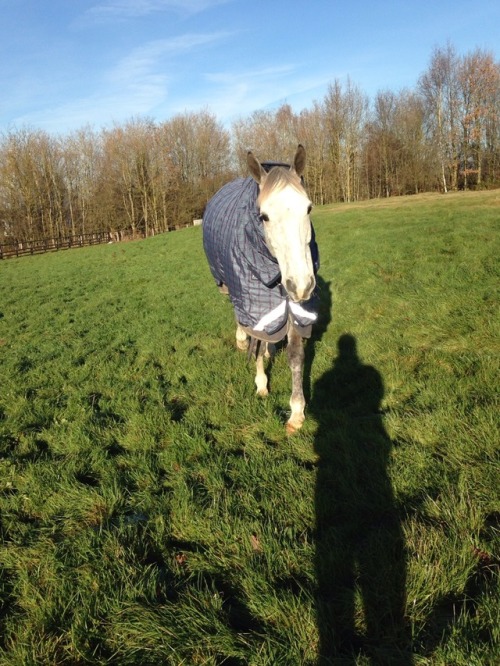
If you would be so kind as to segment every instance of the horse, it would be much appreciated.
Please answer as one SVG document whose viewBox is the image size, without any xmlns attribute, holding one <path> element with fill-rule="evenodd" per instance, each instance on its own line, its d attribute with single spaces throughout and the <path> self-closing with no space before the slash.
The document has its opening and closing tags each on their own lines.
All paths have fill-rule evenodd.
<svg viewBox="0 0 500 666">
<path fill-rule="evenodd" d="M 203 215 L 203 245 L 212 275 L 222 293 L 228 294 L 233 305 L 237 322 L 236 343 L 238 349 L 254 351 L 256 360 L 255 382 L 258 396 L 268 395 L 268 379 L 265 372 L 264 359 L 273 353 L 275 344 L 286 337 L 288 361 L 292 377 L 292 389 L 290 401 L 291 414 L 286 425 L 287 434 L 292 434 L 303 426 L 305 401 L 303 390 L 304 338 L 310 337 L 313 323 L 317 320 L 316 274 L 319 267 L 319 254 L 310 217 L 312 204 L 306 192 L 302 177 L 306 162 L 306 150 L 299 144 L 291 166 L 280 162 L 259 162 L 250 150 L 246 156 L 250 176 L 232 181 L 223 186 L 209 201 Z"/>
</svg>

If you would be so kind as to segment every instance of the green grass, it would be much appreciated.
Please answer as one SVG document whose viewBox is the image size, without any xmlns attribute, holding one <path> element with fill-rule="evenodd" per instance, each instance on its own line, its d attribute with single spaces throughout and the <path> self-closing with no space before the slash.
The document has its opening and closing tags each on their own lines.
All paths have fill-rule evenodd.
<svg viewBox="0 0 500 666">
<path fill-rule="evenodd" d="M 232 308 L 214 286 L 202 251 L 199 227 L 138 242 L 94 247 L 0 262 L 0 664 L 23 666 L 34 664 L 253 665 L 371 664 L 493 666 L 499 658 L 499 467 L 498 192 L 408 198 L 316 209 L 314 217 L 321 254 L 322 322 L 307 347 L 307 418 L 303 430 L 291 438 L 284 433 L 291 384 L 285 354 L 279 351 L 271 366 L 271 394 L 263 401 L 254 396 L 253 368 L 235 348 Z"/>
</svg>

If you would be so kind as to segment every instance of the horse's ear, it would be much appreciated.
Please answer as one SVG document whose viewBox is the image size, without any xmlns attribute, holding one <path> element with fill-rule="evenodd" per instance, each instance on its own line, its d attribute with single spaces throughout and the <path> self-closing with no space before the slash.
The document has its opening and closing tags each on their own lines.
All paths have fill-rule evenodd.
<svg viewBox="0 0 500 666">
<path fill-rule="evenodd" d="M 299 144 L 294 158 L 294 163 L 293 167 L 299 177 L 303 175 L 305 169 L 306 159 L 306 153 L 305 149 L 303 145 Z"/>
<path fill-rule="evenodd" d="M 263 168 L 259 162 L 255 157 L 251 151 L 247 152 L 247 163 L 251 174 L 255 181 L 260 184 L 266 174 L 265 170 Z"/>
</svg>

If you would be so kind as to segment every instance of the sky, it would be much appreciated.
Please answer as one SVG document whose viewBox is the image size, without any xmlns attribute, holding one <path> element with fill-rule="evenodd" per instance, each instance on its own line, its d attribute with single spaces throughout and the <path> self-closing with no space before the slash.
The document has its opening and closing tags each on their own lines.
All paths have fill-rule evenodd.
<svg viewBox="0 0 500 666">
<path fill-rule="evenodd" d="M 52 134 L 67 134 L 87 126 L 102 129 L 142 116 L 161 123 L 177 114 L 207 110 L 226 126 L 259 110 L 272 110 L 287 102 L 297 112 L 321 101 L 335 79 L 344 84 L 349 79 L 372 99 L 378 91 L 414 88 L 420 75 L 427 69 L 433 50 L 450 42 L 461 55 L 479 48 L 492 51 L 498 60 L 500 40 L 500 0 L 299 0 L 0 0 L 0 133 L 26 127 L 42 129 Z"/>
</svg>

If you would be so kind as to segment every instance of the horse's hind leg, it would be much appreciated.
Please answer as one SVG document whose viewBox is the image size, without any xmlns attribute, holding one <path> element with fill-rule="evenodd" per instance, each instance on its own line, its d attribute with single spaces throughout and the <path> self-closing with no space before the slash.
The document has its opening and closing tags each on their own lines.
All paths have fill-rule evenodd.
<svg viewBox="0 0 500 666">
<path fill-rule="evenodd" d="M 238 323 L 236 331 L 236 344 L 238 349 L 242 351 L 247 351 L 249 344 L 249 338 L 247 334 L 242 327 Z"/>
<path fill-rule="evenodd" d="M 293 434 L 296 430 L 300 429 L 304 421 L 305 398 L 303 392 L 303 375 L 304 359 L 305 355 L 302 337 L 295 331 L 291 324 L 288 333 L 288 339 L 287 352 L 289 365 L 292 375 L 292 394 L 290 399 L 291 415 L 286 425 L 287 434 Z"/>
<path fill-rule="evenodd" d="M 264 357 L 268 359 L 270 359 L 274 357 L 276 349 L 275 344 L 268 342 L 267 344 L 266 342 L 266 347 L 264 353 Z"/>
<path fill-rule="evenodd" d="M 262 397 L 268 396 L 268 379 L 264 367 L 264 356 L 268 357 L 268 343 L 262 341 L 260 342 L 256 356 L 256 373 L 255 382 L 257 389 L 257 394 Z"/>
</svg>

